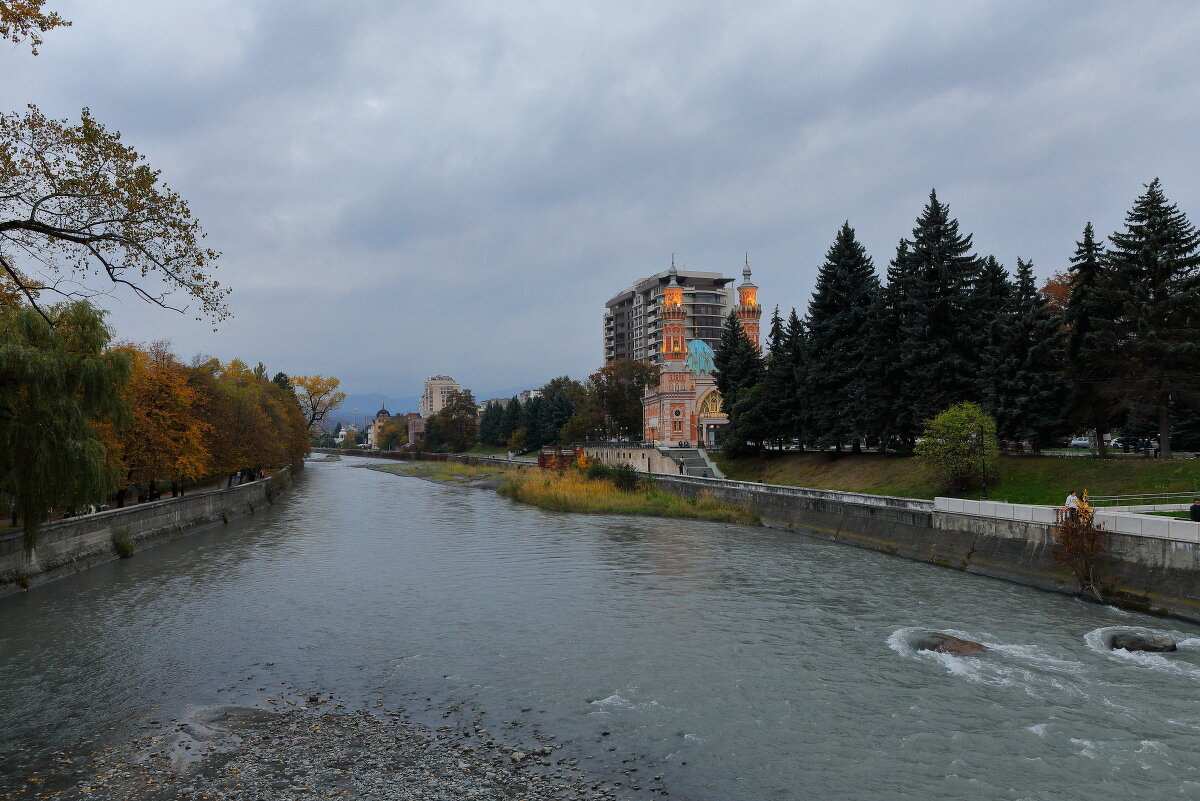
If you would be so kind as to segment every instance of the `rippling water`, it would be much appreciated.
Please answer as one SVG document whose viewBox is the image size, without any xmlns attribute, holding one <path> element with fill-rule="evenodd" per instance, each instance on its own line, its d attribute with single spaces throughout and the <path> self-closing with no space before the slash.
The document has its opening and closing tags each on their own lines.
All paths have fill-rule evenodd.
<svg viewBox="0 0 1200 801">
<path fill-rule="evenodd" d="M 1200 630 L 1003 583 L 771 530 L 694 522 L 550 513 L 512 503 L 488 491 L 453 488 L 357 468 L 348 461 L 316 464 L 272 510 L 0 601 L 0 751 L 47 749 L 111 729 L 116 737 L 149 715 L 170 716 L 215 703 L 257 703 L 281 686 L 327 688 L 354 702 L 464 704 L 565 740 L 603 773 L 635 758 L 644 773 L 661 773 L 673 796 L 694 799 L 1059 799 L 1200 798 Z M 1126 654 L 1102 646 L 1110 626 L 1171 632 L 1180 642 L 1179 654 Z M 948 631 L 990 646 L 984 657 L 959 658 L 913 651 L 908 638 L 927 629 Z"/>
</svg>

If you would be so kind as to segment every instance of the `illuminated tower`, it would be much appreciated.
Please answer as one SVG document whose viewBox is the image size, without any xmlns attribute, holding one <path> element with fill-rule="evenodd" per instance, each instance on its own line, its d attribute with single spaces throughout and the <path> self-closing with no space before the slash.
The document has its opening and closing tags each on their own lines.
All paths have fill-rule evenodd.
<svg viewBox="0 0 1200 801">
<path fill-rule="evenodd" d="M 760 321 L 762 310 L 757 301 L 757 286 L 751 282 L 751 272 L 748 262 L 748 255 L 747 253 L 743 274 L 744 282 L 738 286 L 738 305 L 735 310 L 738 319 L 747 337 L 756 348 L 760 347 L 759 339 L 760 333 Z"/>
<path fill-rule="evenodd" d="M 673 258 L 669 282 L 665 288 L 660 315 L 663 325 L 663 340 L 662 349 L 664 364 L 682 363 L 687 354 L 686 337 L 686 325 L 687 311 L 683 304 L 683 287 L 679 283 Z"/>
</svg>

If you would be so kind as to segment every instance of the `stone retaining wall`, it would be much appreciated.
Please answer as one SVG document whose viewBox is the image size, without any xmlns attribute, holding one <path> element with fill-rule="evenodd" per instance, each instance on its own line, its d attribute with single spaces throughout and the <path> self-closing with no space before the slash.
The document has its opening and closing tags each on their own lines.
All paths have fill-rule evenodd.
<svg viewBox="0 0 1200 801">
<path fill-rule="evenodd" d="M 743 504 L 754 510 L 768 527 L 789 530 L 933 564 L 1067 594 L 1077 594 L 1078 582 L 1052 561 L 1053 542 L 1050 524 L 934 510 L 933 501 L 816 490 L 706 478 L 656 475 L 652 479 L 662 488 L 690 498 L 707 494 L 721 501 Z M 1107 551 L 1099 565 L 1099 572 L 1108 588 L 1105 598 L 1120 605 L 1200 622 L 1200 544 L 1120 533 L 1107 534 Z"/>
<path fill-rule="evenodd" d="M 165 539 L 256 511 L 272 502 L 274 497 L 291 483 L 290 471 L 285 468 L 269 478 L 226 489 L 198 493 L 50 522 L 41 528 L 37 546 L 31 554 L 24 553 L 22 531 L 16 528 L 0 535 L 0 597 L 117 558 L 114 543 L 116 535 L 127 536 L 135 551 L 157 544 Z"/>
</svg>

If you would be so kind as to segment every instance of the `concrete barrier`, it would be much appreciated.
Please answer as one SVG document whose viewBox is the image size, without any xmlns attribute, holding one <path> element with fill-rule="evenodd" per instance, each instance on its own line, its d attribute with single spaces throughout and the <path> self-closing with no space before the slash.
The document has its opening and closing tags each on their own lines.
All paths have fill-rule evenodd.
<svg viewBox="0 0 1200 801">
<path fill-rule="evenodd" d="M 114 543 L 117 536 L 127 537 L 135 551 L 157 544 L 165 539 L 253 512 L 268 505 L 291 481 L 290 471 L 286 468 L 269 478 L 226 489 L 203 492 L 49 522 L 40 530 L 37 547 L 29 554 L 24 551 L 22 530 L 14 529 L 0 534 L 0 597 L 118 558 Z"/>
<path fill-rule="evenodd" d="M 1056 508 L 942 498 L 932 501 L 692 477 L 657 475 L 651 477 L 659 487 L 687 497 L 711 496 L 717 500 L 745 505 L 755 511 L 766 525 L 933 564 L 1072 595 L 1079 593 L 1078 581 L 1053 560 Z M 1107 550 L 1097 565 L 1105 587 L 1106 600 L 1135 609 L 1200 621 L 1200 540 L 1194 523 L 1145 516 L 1122 515 L 1139 520 L 1123 520 L 1105 535 Z"/>
</svg>

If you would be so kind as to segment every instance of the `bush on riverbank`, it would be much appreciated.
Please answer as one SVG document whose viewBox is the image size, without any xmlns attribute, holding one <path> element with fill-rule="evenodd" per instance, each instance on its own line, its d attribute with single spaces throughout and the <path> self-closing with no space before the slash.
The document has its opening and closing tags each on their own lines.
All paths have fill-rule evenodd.
<svg viewBox="0 0 1200 801">
<path fill-rule="evenodd" d="M 758 516 L 745 507 L 719 502 L 710 497 L 688 499 L 648 486 L 638 488 L 639 476 L 631 470 L 633 487 L 624 491 L 608 475 L 591 479 L 592 466 L 582 470 L 572 469 L 564 471 L 532 470 L 510 471 L 505 482 L 499 488 L 500 493 L 515 500 L 556 511 L 603 514 L 626 514 L 689 518 L 756 526 L 759 522 Z M 604 468 L 616 475 L 616 479 L 627 483 L 629 478 L 621 468 Z"/>
</svg>

